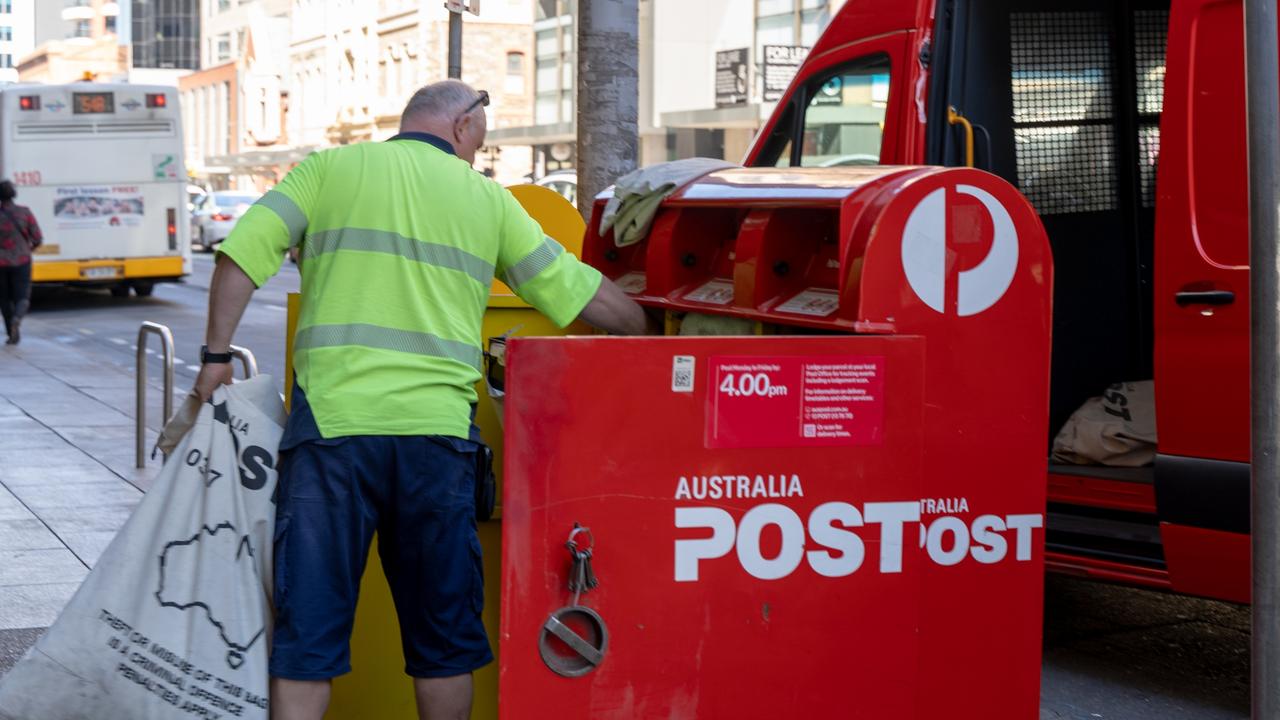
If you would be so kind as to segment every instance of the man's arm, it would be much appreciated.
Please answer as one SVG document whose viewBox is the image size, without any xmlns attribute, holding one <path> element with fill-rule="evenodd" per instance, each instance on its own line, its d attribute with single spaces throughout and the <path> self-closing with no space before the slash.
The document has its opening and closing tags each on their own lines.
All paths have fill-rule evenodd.
<svg viewBox="0 0 1280 720">
<path fill-rule="evenodd" d="M 205 342 L 210 352 L 217 353 L 229 352 L 234 332 L 256 288 L 255 284 L 239 265 L 221 253 L 217 258 L 209 295 L 209 311 Z M 233 366 L 229 363 L 202 365 L 195 384 L 195 391 L 202 401 L 208 400 L 218 385 L 231 383 L 233 375 Z"/>
<path fill-rule="evenodd" d="M 504 211 L 496 268 L 498 275 L 517 295 L 537 309 L 563 329 L 577 319 L 609 333 L 625 335 L 642 335 L 648 330 L 645 311 L 610 280 L 566 251 L 558 242 L 543 233 L 542 228 L 507 191 L 503 190 Z"/>
<path fill-rule="evenodd" d="M 644 335 L 647 330 L 647 318 L 642 308 L 613 282 L 607 278 L 602 278 L 600 286 L 594 296 L 579 314 L 578 319 L 607 332 L 620 335 Z"/>
<path fill-rule="evenodd" d="M 286 252 L 298 246 L 306 232 L 309 215 L 322 185 L 329 154 L 322 151 L 311 155 L 286 175 L 277 186 L 265 194 L 239 218 L 229 237 L 220 246 L 210 289 L 206 344 L 211 352 L 228 353 L 234 332 L 254 291 L 279 271 Z M 232 369 L 230 364 L 203 365 L 197 379 L 195 390 L 202 400 L 207 400 L 218 385 L 231 383 Z"/>
</svg>

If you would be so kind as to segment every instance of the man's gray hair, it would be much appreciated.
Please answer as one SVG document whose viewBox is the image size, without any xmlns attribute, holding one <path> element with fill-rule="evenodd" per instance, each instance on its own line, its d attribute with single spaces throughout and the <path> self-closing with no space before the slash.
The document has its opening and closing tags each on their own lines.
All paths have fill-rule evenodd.
<svg viewBox="0 0 1280 720">
<path fill-rule="evenodd" d="M 402 115 L 401 122 L 402 126 L 411 119 L 422 119 L 433 117 L 443 120 L 452 120 L 479 97 L 479 93 L 464 82 L 456 80 L 446 80 L 427 85 L 418 90 L 409 101 Z"/>
</svg>

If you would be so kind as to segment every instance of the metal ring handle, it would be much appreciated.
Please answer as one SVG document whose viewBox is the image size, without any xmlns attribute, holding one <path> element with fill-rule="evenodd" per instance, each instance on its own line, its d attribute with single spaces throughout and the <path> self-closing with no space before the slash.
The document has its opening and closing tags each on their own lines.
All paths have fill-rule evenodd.
<svg viewBox="0 0 1280 720">
<path fill-rule="evenodd" d="M 585 676 L 602 664 L 608 649 L 609 637 L 607 628 L 601 616 L 592 609 L 581 606 L 572 606 L 562 608 L 551 614 L 541 629 L 538 646 L 542 660 L 551 671 L 563 677 L 573 678 Z M 578 634 L 565 623 L 570 617 L 585 621 L 594 636 L 594 643 Z M 573 651 L 574 655 L 565 655 L 553 649 L 553 638 L 557 639 Z"/>
</svg>

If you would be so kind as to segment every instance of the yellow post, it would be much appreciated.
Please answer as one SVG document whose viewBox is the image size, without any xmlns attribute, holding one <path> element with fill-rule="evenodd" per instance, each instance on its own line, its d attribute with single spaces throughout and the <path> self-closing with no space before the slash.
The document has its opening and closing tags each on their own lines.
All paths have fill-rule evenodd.
<svg viewBox="0 0 1280 720">
<path fill-rule="evenodd" d="M 411 680 L 405 676 L 397 616 L 376 550 L 371 552 L 363 580 L 351 646 L 353 672 L 336 680 L 327 719 L 332 720 L 413 720 L 417 717 Z M 516 336 L 563 335 L 588 331 L 584 326 L 573 326 L 563 331 L 517 297 L 503 284 L 495 280 L 482 329 L 482 342 L 509 332 Z M 543 187 L 527 185 L 510 188 L 514 196 L 541 225 L 545 233 L 560 242 L 570 253 L 580 256 L 585 225 L 576 209 L 555 192 Z M 495 656 L 498 656 L 501 541 L 500 504 L 494 520 L 479 525 L 479 535 L 484 554 L 485 598 L 484 621 Z M 500 501 L 502 484 L 502 432 L 496 410 L 481 382 L 476 389 L 480 399 L 476 419 L 485 440 L 494 450 Z M 497 719 L 497 661 L 475 674 L 475 703 L 472 718 Z M 296 295 L 289 298 L 286 362 L 286 399 L 292 384 L 292 343 L 300 302 Z"/>
</svg>

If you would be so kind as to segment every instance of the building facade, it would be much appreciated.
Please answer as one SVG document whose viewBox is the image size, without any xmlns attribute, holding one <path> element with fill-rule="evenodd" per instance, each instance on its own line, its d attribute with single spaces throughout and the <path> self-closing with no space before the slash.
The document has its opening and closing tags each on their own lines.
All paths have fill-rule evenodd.
<svg viewBox="0 0 1280 720">
<path fill-rule="evenodd" d="M 132 46 L 132 67 L 143 68 L 174 70 L 197 70 L 200 66 L 200 0 L 131 0 L 130 35 Z"/>
<path fill-rule="evenodd" d="M 322 146 L 388 138 L 397 132 L 401 113 L 408 98 L 422 85 L 447 77 L 448 11 L 439 3 L 410 0 L 371 0 L 357 3 L 340 0 L 293 0 L 291 13 L 288 135 L 293 144 Z M 486 0 L 479 17 L 465 15 L 463 45 L 463 80 L 490 93 L 488 115 L 491 130 L 530 125 L 533 112 L 533 82 L 530 56 L 534 10 L 532 0 Z M 532 152 L 527 147 L 485 147 L 477 156 L 476 168 L 503 183 L 521 182 L 530 172 Z"/>
<path fill-rule="evenodd" d="M 289 0 L 205 0 L 201 8 L 203 68 L 179 80 L 180 96 L 184 111 L 184 125 L 189 175 L 197 182 L 213 189 L 266 190 L 313 147 L 290 147 L 284 125 L 288 98 L 284 85 L 288 60 Z"/>
<path fill-rule="evenodd" d="M 800 57 L 815 41 L 845 0 L 639 0 L 639 120 L 641 165 L 695 156 L 741 161 L 757 130 L 772 111 L 777 100 L 765 99 L 764 46 L 790 46 Z M 574 167 L 576 160 L 576 106 L 574 94 L 577 57 L 574 50 L 577 0 L 537 0 L 534 47 L 536 105 L 533 125 L 496 131 L 490 142 L 504 148 L 515 145 L 531 147 L 533 175 Z M 744 89 L 728 102 L 716 92 L 717 54 L 733 59 Z M 775 69 L 770 76 L 775 83 L 782 78 Z"/>
<path fill-rule="evenodd" d="M 74 82 L 85 78 L 107 80 L 123 79 L 128 77 L 129 63 L 129 47 L 120 44 L 113 35 L 94 38 L 74 38 L 46 42 L 20 61 L 17 68 L 19 81 L 55 84 Z"/>
<path fill-rule="evenodd" d="M 17 60 L 18 79 L 24 82 L 62 83 L 80 80 L 87 76 L 106 79 L 119 77 L 126 73 L 129 66 L 128 48 L 122 45 L 117 34 L 120 20 L 120 4 L 106 0 L 35 0 L 31 3 L 31 14 L 33 46 Z M 8 4 L 0 1 L 0 11 Z"/>
<path fill-rule="evenodd" d="M 24 0 L 26 4 L 31 5 L 35 26 L 35 39 L 34 46 L 38 46 L 50 41 L 66 39 L 69 34 L 66 21 L 63 20 L 62 14 L 66 6 L 66 2 L 52 2 L 36 0 Z M 15 0 L 15 7 L 19 0 Z"/>
<path fill-rule="evenodd" d="M 36 45 L 36 0 L 10 0 L 6 2 L 0 2 L 0 82 L 17 82 L 19 78 L 17 66 L 21 59 L 32 53 Z"/>
<path fill-rule="evenodd" d="M 246 52 L 251 21 L 258 17 L 288 19 L 292 0 L 200 0 L 200 67 L 209 68 L 241 56 Z M 283 35 L 276 39 L 277 43 L 287 47 L 287 24 Z"/>
</svg>

